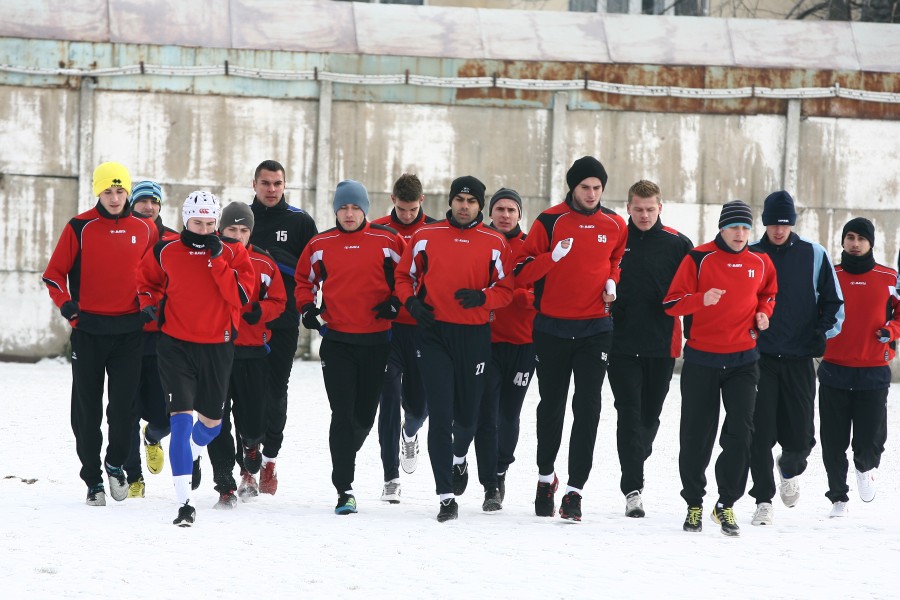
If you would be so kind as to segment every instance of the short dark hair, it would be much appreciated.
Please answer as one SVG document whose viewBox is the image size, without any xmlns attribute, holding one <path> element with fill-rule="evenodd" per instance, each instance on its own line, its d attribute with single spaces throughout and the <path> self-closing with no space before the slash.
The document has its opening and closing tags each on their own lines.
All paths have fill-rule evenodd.
<svg viewBox="0 0 900 600">
<path fill-rule="evenodd" d="M 285 170 L 283 166 L 278 162 L 274 160 L 265 160 L 256 168 L 254 176 L 254 180 L 258 179 L 261 171 L 266 170 L 274 172 L 281 172 L 284 177 L 285 175 Z"/>
<path fill-rule="evenodd" d="M 656 197 L 659 203 L 661 200 L 661 192 L 659 186 L 655 183 L 648 180 L 640 180 L 632 185 L 628 191 L 627 204 L 631 204 L 633 199 L 635 196 L 646 199 Z"/>
<path fill-rule="evenodd" d="M 413 202 L 419 200 L 423 194 L 423 186 L 417 175 L 408 173 L 403 173 L 396 181 L 393 186 L 392 194 L 396 200 L 407 202 Z"/>
</svg>

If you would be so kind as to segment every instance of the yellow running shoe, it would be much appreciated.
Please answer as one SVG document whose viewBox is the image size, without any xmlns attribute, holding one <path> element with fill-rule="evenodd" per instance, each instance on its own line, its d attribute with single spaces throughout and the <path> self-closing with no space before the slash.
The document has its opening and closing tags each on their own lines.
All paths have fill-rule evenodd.
<svg viewBox="0 0 900 600">
<path fill-rule="evenodd" d="M 162 470 L 164 463 L 165 454 L 160 442 L 157 442 L 152 444 L 148 442 L 146 436 L 147 426 L 146 424 L 142 430 L 142 435 L 145 451 L 147 467 L 152 474 L 159 474 Z"/>
<path fill-rule="evenodd" d="M 140 479 L 130 484 L 128 490 L 127 498 L 141 498 L 145 497 L 145 484 L 142 476 Z"/>
</svg>

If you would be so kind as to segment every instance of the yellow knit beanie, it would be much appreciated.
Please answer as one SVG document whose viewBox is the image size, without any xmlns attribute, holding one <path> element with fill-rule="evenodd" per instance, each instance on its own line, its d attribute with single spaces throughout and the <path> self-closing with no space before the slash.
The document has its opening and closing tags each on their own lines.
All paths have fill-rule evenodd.
<svg viewBox="0 0 900 600">
<path fill-rule="evenodd" d="M 114 162 L 105 162 L 96 167 L 93 174 L 93 190 L 94 196 L 99 197 L 102 192 L 109 188 L 114 186 L 124 188 L 130 197 L 131 194 L 132 184 L 130 175 L 127 169 L 121 164 Z"/>
</svg>

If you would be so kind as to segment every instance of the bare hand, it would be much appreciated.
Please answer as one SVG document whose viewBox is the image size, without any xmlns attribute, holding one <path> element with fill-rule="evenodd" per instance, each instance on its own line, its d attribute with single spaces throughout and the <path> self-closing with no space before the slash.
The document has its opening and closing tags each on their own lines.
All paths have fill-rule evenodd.
<svg viewBox="0 0 900 600">
<path fill-rule="evenodd" d="M 757 329 L 760 331 L 766 330 L 769 326 L 769 319 L 764 313 L 760 312 L 756 314 L 756 319 Z"/>
<path fill-rule="evenodd" d="M 704 294 L 703 298 L 704 306 L 709 306 L 718 304 L 721 296 L 725 294 L 726 290 L 715 288 L 711 288 Z"/>
</svg>

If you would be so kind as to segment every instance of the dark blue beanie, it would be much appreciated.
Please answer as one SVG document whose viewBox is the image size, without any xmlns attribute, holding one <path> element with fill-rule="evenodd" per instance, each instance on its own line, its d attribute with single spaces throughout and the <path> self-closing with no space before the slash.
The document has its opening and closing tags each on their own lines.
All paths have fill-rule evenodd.
<svg viewBox="0 0 900 600">
<path fill-rule="evenodd" d="M 765 200 L 762 215 L 762 221 L 764 226 L 775 225 L 786 225 L 795 226 L 797 214 L 795 209 L 794 200 L 788 192 L 782 190 L 770 194 Z"/>
</svg>

